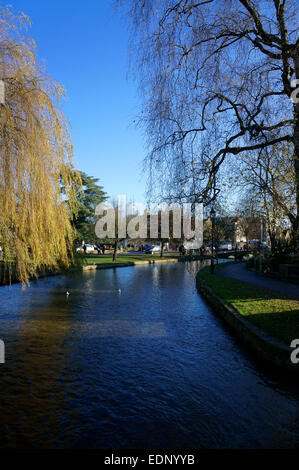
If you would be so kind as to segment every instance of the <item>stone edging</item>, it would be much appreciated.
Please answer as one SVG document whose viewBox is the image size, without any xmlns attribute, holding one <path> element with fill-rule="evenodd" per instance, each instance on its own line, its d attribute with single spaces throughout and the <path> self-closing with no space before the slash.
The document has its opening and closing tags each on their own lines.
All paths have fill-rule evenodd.
<svg viewBox="0 0 299 470">
<path fill-rule="evenodd" d="M 285 371 L 290 372 L 294 375 L 299 376 L 299 364 L 293 364 L 290 359 L 290 355 L 293 350 L 282 341 L 272 336 L 253 324 L 249 322 L 230 305 L 217 295 L 214 292 L 200 277 L 200 270 L 196 277 L 196 284 L 199 291 L 213 308 L 215 312 L 219 314 L 228 324 L 234 331 L 241 340 L 263 360 Z"/>
<path fill-rule="evenodd" d="M 131 261 L 120 263 L 115 262 L 109 263 L 97 264 L 82 266 L 82 270 L 85 271 L 89 270 L 106 269 L 111 268 L 126 267 L 144 265 L 156 264 L 173 263 L 177 263 L 179 259 L 168 259 L 170 260 L 163 258 L 165 259 L 149 260 Z"/>
</svg>

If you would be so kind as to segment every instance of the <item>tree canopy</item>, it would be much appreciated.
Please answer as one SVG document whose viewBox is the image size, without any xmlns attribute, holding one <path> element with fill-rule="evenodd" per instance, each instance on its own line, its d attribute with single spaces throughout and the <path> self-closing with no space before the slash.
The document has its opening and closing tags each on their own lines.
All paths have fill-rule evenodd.
<svg viewBox="0 0 299 470">
<path fill-rule="evenodd" d="M 95 231 L 95 209 L 98 204 L 105 201 L 107 197 L 103 187 L 97 184 L 99 179 L 88 175 L 84 172 L 80 172 L 81 181 L 77 188 L 77 196 L 78 210 L 73 223 L 76 230 L 76 238 L 81 241 L 90 242 L 96 238 Z"/>
<path fill-rule="evenodd" d="M 149 169 L 151 188 L 155 188 L 160 199 L 203 201 L 208 201 L 217 196 L 215 189 L 215 178 L 229 175 L 231 162 L 243 154 L 262 151 L 273 147 L 281 143 L 290 144 L 292 148 L 292 157 L 295 176 L 296 214 L 292 222 L 294 231 L 298 233 L 299 179 L 299 102 L 295 88 L 299 75 L 299 44 L 296 17 L 297 4 L 294 0 L 146 0 L 138 2 L 118 0 L 132 24 L 132 63 L 140 82 L 144 105 L 140 119 L 147 132 L 149 149 L 146 165 Z"/>
</svg>

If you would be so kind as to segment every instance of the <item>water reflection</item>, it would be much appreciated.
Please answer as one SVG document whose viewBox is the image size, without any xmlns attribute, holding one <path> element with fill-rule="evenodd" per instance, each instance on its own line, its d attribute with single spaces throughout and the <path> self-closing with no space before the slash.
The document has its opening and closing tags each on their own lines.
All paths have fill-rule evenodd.
<svg viewBox="0 0 299 470">
<path fill-rule="evenodd" d="M 298 404 L 299 396 L 297 385 L 266 370 L 237 341 L 194 289 L 194 276 L 199 266 L 195 263 L 177 263 L 87 272 L 49 278 L 32 283 L 29 291 L 23 292 L 19 285 L 1 288 L 0 336 L 6 343 L 6 364 L 0 366 L 0 378 L 1 446 L 46 447 L 157 448 L 210 447 L 295 447 L 298 442 Z M 70 292 L 69 298 L 64 294 Z"/>
</svg>

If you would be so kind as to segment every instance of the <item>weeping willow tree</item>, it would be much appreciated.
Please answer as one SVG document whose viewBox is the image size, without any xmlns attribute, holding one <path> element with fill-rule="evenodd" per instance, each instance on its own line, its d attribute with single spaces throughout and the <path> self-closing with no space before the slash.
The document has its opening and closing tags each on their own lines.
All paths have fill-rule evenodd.
<svg viewBox="0 0 299 470">
<path fill-rule="evenodd" d="M 0 78 L 4 84 L 4 99 L 0 107 L 0 242 L 4 268 L 1 273 L 11 278 L 12 272 L 19 281 L 26 282 L 42 270 L 68 266 L 72 247 L 73 231 L 70 222 L 71 213 L 76 210 L 76 204 L 74 186 L 74 173 L 71 168 L 72 154 L 72 146 L 67 123 L 59 108 L 60 99 L 64 94 L 64 89 L 57 83 L 50 79 L 37 60 L 35 42 L 25 35 L 30 22 L 24 14 L 16 15 L 9 9 L 0 8 Z M 65 194 L 60 191 L 63 183 Z"/>
</svg>

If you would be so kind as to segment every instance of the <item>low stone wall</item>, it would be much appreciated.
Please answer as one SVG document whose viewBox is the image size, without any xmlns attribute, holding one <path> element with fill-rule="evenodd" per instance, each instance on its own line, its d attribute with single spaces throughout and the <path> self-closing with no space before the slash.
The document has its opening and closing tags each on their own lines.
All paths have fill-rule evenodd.
<svg viewBox="0 0 299 470">
<path fill-rule="evenodd" d="M 78 268 L 78 269 L 82 269 L 82 271 L 96 270 L 101 269 L 106 269 L 110 268 L 123 267 L 134 266 L 134 263 L 132 262 L 120 263 L 115 262 L 111 263 L 95 264 L 92 265 L 82 266 L 82 268 Z"/>
<path fill-rule="evenodd" d="M 226 303 L 223 299 L 216 295 L 212 289 L 201 279 L 199 270 L 196 279 L 196 283 L 199 291 L 213 308 L 214 311 L 220 315 L 243 342 L 247 346 L 256 353 L 259 358 L 287 372 L 291 372 L 294 375 L 299 376 L 299 364 L 293 364 L 290 359 L 293 349 L 280 340 L 268 334 L 248 321 L 231 306 Z"/>
<path fill-rule="evenodd" d="M 152 260 L 141 260 L 135 261 L 137 260 L 130 262 L 131 261 L 121 263 L 115 262 L 99 264 L 95 264 L 91 265 L 83 266 L 82 269 L 84 271 L 100 269 L 105 269 L 112 268 L 136 266 L 143 265 L 156 264 L 173 263 L 177 263 L 179 259 L 175 259 L 159 258 L 158 259 Z"/>
</svg>

